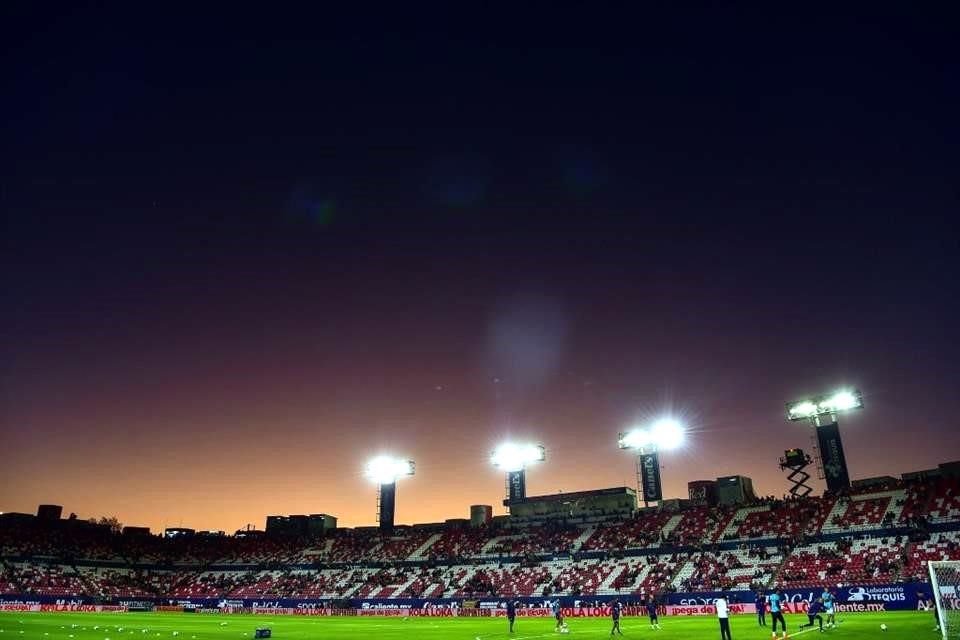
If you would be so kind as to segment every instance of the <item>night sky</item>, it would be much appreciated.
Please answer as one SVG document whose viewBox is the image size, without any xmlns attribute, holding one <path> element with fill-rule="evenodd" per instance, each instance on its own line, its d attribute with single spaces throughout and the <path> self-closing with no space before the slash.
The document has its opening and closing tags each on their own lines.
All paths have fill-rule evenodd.
<svg viewBox="0 0 960 640">
<path fill-rule="evenodd" d="M 399 487 L 398 523 L 466 517 L 470 503 L 501 505 L 505 481 L 486 461 L 492 447 L 508 437 L 544 442 L 549 460 L 527 474 L 530 494 L 636 484 L 631 456 L 616 449 L 616 433 L 636 421 L 670 411 L 692 428 L 686 449 L 661 456 L 666 494 L 685 498 L 687 481 L 740 473 L 752 477 L 761 494 L 782 494 L 788 486 L 776 464 L 785 447 L 809 447 L 810 427 L 784 421 L 784 402 L 845 384 L 863 389 L 866 409 L 841 420 L 852 477 L 903 473 L 960 457 L 957 214 L 960 209 L 960 82 L 954 16 L 904 5 L 899 12 L 763 14 L 742 10 L 598 11 L 590 4 L 524 3 L 499 13 L 478 4 L 454 13 L 334 15 L 324 2 L 306 14 L 277 4 L 238 14 L 235 8 L 76 4 L 56 10 L 42 3 L 2 4 L 2 308 L 0 312 L 0 511 L 34 511 L 38 502 L 54 502 L 83 517 L 115 514 L 124 524 L 235 529 L 274 513 L 331 513 L 347 526 L 375 523 L 375 489 L 360 473 L 366 458 L 384 451 L 416 459 L 417 475 Z"/>
</svg>

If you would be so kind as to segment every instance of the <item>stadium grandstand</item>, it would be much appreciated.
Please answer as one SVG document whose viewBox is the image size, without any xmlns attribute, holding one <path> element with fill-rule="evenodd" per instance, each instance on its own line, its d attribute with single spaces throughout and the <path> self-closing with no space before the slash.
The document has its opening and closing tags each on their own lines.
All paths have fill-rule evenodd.
<svg viewBox="0 0 960 640">
<path fill-rule="evenodd" d="M 928 560 L 960 560 L 960 465 L 952 463 L 926 473 L 857 484 L 841 495 L 751 499 L 736 505 L 698 504 L 690 500 L 670 500 L 650 508 L 637 508 L 636 493 L 625 488 L 526 498 L 508 515 L 481 521 L 453 520 L 444 523 L 396 527 L 390 534 L 375 528 L 320 528 L 306 535 L 239 532 L 233 536 L 185 531 L 179 536 L 154 536 L 134 527 L 121 533 L 108 527 L 73 519 L 50 519 L 21 514 L 0 514 L 0 597 L 88 598 L 99 603 L 133 599 L 158 602 L 191 600 L 348 600 L 352 601 L 566 597 L 632 600 L 675 593 L 742 592 L 778 587 L 802 589 L 831 584 L 886 585 L 924 581 Z"/>
</svg>

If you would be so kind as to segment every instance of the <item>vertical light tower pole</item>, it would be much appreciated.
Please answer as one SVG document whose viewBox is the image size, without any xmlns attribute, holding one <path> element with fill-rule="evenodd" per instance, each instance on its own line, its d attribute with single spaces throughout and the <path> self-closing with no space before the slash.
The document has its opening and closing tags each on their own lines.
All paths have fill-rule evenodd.
<svg viewBox="0 0 960 640">
<path fill-rule="evenodd" d="M 414 475 L 415 469 L 415 463 L 411 460 L 405 460 L 384 456 L 378 456 L 367 463 L 365 470 L 366 476 L 378 484 L 377 518 L 379 525 L 380 531 L 387 534 L 392 533 L 394 526 L 396 499 L 396 483 L 399 478 Z"/>
<path fill-rule="evenodd" d="M 835 493 L 850 487 L 850 480 L 839 430 L 838 415 L 844 412 L 863 408 L 863 401 L 861 391 L 854 389 L 843 389 L 832 393 L 787 403 L 787 420 L 792 421 L 807 421 L 814 427 L 821 468 L 829 491 Z"/>
<path fill-rule="evenodd" d="M 659 501 L 663 500 L 659 460 L 659 451 L 676 449 L 683 444 L 685 433 L 684 427 L 675 419 L 667 417 L 655 420 L 649 425 L 637 427 L 618 434 L 618 448 L 637 451 L 637 467 L 638 491 L 642 494 L 644 506 L 648 507 L 651 501 Z"/>
<path fill-rule="evenodd" d="M 545 460 L 545 449 L 543 445 L 537 444 L 518 445 L 513 443 L 504 443 L 496 448 L 491 455 L 491 463 L 496 467 L 506 472 L 506 498 L 503 503 L 508 509 L 513 501 L 521 500 L 526 497 L 525 470 L 528 465 Z"/>
</svg>

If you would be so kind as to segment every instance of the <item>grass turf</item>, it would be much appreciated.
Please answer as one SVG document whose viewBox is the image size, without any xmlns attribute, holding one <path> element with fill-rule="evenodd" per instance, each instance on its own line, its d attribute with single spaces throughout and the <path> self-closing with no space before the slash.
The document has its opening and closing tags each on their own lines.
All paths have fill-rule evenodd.
<svg viewBox="0 0 960 640">
<path fill-rule="evenodd" d="M 158 613 L 38 613 L 2 612 L 0 616 L 0 640 L 173 640 L 235 640 L 252 639 L 255 627 L 271 627 L 275 640 L 334 640 L 373 637 L 379 640 L 419 639 L 434 640 L 487 640 L 559 637 L 599 638 L 610 635 L 611 622 L 604 618 L 575 618 L 568 621 L 570 632 L 565 636 L 556 633 L 551 618 L 518 618 L 513 635 L 507 633 L 507 620 L 500 618 L 446 618 L 332 617 Z M 798 626 L 807 619 L 799 614 L 787 616 L 790 637 L 821 637 L 832 636 L 846 640 L 874 639 L 891 640 L 939 640 L 939 632 L 934 632 L 933 614 L 921 612 L 843 613 L 840 626 L 820 634 L 817 630 L 800 632 Z M 624 618 L 621 624 L 625 638 L 654 638 L 665 640 L 719 638 L 718 622 L 713 617 L 661 617 L 661 631 L 652 631 L 644 618 Z M 771 638 L 769 628 L 759 628 L 753 615 L 742 615 L 731 618 L 732 640 Z M 881 632 L 881 623 L 888 625 L 888 632 Z"/>
</svg>

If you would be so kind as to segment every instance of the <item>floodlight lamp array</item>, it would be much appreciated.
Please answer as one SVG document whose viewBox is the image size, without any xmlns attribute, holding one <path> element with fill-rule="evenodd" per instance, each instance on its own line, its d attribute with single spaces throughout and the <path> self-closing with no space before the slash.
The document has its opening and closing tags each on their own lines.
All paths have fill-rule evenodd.
<svg viewBox="0 0 960 640">
<path fill-rule="evenodd" d="M 682 445 L 685 437 L 684 427 L 675 419 L 667 417 L 656 420 L 648 426 L 633 429 L 627 432 L 620 433 L 618 439 L 618 445 L 620 449 L 657 450 L 665 450 L 676 449 Z"/>
<path fill-rule="evenodd" d="M 412 476 L 415 472 L 415 463 L 411 460 L 404 460 L 387 456 L 377 456 L 368 462 L 365 467 L 365 475 L 371 480 L 379 484 L 389 484 L 395 482 L 399 477 Z"/>
<path fill-rule="evenodd" d="M 829 394 L 795 401 L 787 404 L 787 418 L 791 421 L 809 420 L 824 415 L 834 415 L 840 412 L 863 408 L 862 393 L 858 390 L 843 389 Z"/>
<path fill-rule="evenodd" d="M 505 443 L 498 446 L 492 453 L 490 459 L 492 465 L 509 473 L 524 470 L 528 464 L 545 461 L 545 449 L 543 445 Z"/>
</svg>

